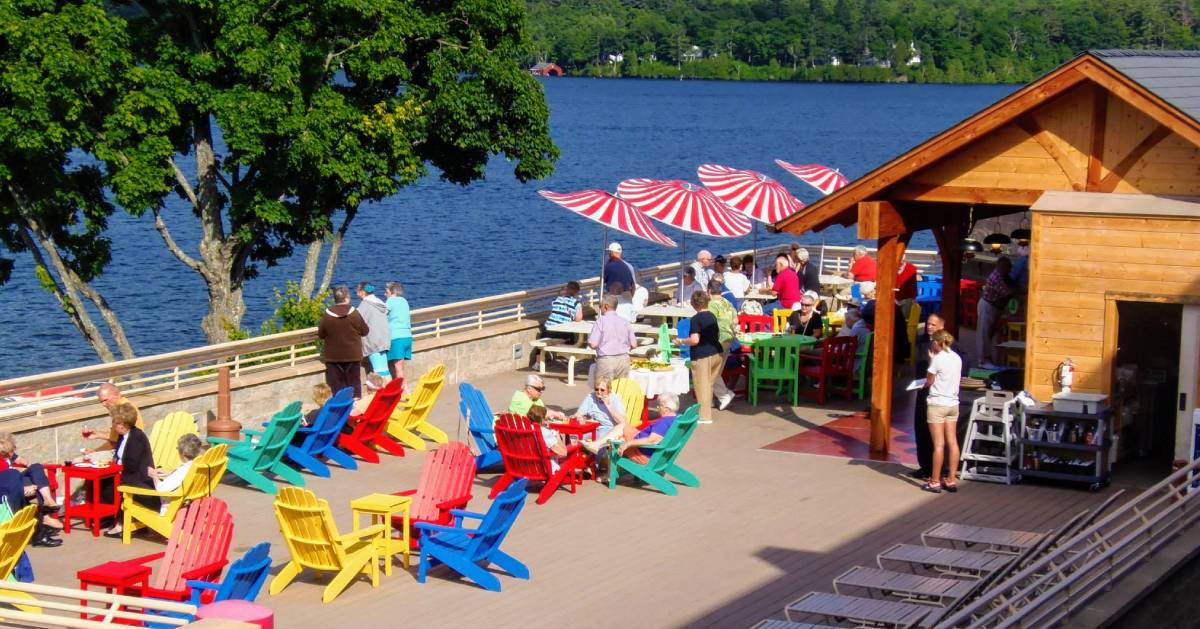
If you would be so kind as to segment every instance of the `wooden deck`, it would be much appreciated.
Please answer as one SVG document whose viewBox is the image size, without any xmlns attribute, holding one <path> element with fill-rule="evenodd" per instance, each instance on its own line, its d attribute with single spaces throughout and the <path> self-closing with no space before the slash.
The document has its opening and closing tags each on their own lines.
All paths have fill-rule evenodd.
<svg viewBox="0 0 1200 629">
<path fill-rule="evenodd" d="M 756 409 L 739 399 L 710 426 L 701 426 L 679 462 L 699 476 L 702 486 L 672 497 L 626 485 L 612 492 L 590 481 L 574 496 L 561 489 L 545 506 L 529 501 L 504 549 L 531 567 L 531 581 L 502 578 L 503 593 L 487 592 L 436 569 L 424 586 L 400 569 L 374 589 L 362 579 L 329 606 L 320 604 L 321 584 L 301 578 L 276 598 L 263 593 L 259 600 L 275 609 L 279 627 L 382 626 L 405 623 L 423 627 L 607 626 L 629 620 L 641 627 L 747 627 L 765 617 L 782 617 L 783 606 L 809 590 L 831 591 L 831 579 L 855 564 L 873 566 L 875 553 L 897 542 L 919 543 L 920 532 L 941 520 L 1043 531 L 1102 498 L 1085 490 L 1042 486 L 1006 486 L 964 482 L 958 494 L 923 494 L 900 465 L 765 450 L 761 447 L 830 420 L 831 409 L 772 405 L 770 397 Z M 411 452 L 404 458 L 385 457 L 381 465 L 364 464 L 358 472 L 336 470 L 332 479 L 309 478 L 308 486 L 332 504 L 340 528 L 350 529 L 349 500 L 367 493 L 414 487 L 424 454 Z M 136 557 L 161 550 L 162 541 L 143 537 L 128 546 L 76 530 L 59 549 L 30 549 L 39 583 L 74 586 L 75 571 L 108 560 Z M 230 483 L 218 491 L 235 516 L 234 556 L 263 540 L 273 543 L 272 555 L 277 569 L 287 558 L 271 508 L 271 497 Z M 435 422 L 454 436 L 467 437 L 458 419 L 457 387 L 449 384 L 435 407 Z M 495 409 L 502 408 L 525 374 L 512 373 L 478 382 Z M 587 390 L 548 377 L 548 404 L 573 410 Z M 485 510 L 487 491 L 497 474 L 480 474 L 472 510 Z"/>
</svg>

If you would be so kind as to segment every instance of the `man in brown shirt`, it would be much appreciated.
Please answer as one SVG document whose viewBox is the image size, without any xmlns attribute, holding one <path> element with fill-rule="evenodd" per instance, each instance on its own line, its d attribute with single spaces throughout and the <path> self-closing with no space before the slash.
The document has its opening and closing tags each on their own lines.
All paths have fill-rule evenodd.
<svg viewBox="0 0 1200 629">
<path fill-rule="evenodd" d="M 369 333 L 369 328 L 362 316 L 350 303 L 349 288 L 343 285 L 334 289 L 334 305 L 326 309 L 318 325 L 318 336 L 324 343 L 322 358 L 326 366 L 326 382 L 333 392 L 348 386 L 353 388 L 355 398 L 361 398 L 361 379 L 360 364 L 363 358 L 362 347 L 362 339 Z"/>
<path fill-rule="evenodd" d="M 144 424 L 138 408 L 122 396 L 118 387 L 111 383 L 103 383 L 98 388 L 96 393 L 97 401 L 111 413 L 112 409 L 123 403 L 127 403 L 137 411 L 136 427 L 144 430 Z M 90 438 L 103 441 L 93 451 L 111 450 L 116 447 L 119 437 L 114 423 L 106 434 L 92 429 Z"/>
</svg>

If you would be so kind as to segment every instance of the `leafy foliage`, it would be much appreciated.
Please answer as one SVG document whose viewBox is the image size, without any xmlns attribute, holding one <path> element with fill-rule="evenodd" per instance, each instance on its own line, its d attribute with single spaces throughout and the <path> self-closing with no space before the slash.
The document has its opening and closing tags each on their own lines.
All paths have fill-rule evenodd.
<svg viewBox="0 0 1200 629">
<path fill-rule="evenodd" d="M 323 312 L 329 303 L 330 291 L 323 291 L 310 298 L 303 295 L 297 282 L 289 281 L 284 291 L 275 288 L 273 300 L 274 306 L 273 316 L 262 323 L 261 332 L 264 335 L 314 327 L 318 324 Z"/>
<path fill-rule="evenodd" d="M 536 53 L 528 60 L 550 60 L 576 73 L 600 75 L 795 80 L 909 80 L 933 82 L 1027 82 L 1082 51 L 1093 48 L 1196 48 L 1198 43 L 1198 0 L 528 0 L 530 31 Z M 915 48 L 921 63 L 909 65 Z M 623 58 L 614 63 L 609 55 Z"/>
</svg>

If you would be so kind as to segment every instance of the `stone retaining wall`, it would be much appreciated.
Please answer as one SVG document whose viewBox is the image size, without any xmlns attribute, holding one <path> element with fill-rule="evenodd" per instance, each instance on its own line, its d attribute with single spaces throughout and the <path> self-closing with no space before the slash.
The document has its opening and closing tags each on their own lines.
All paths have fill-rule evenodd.
<svg viewBox="0 0 1200 629">
<path fill-rule="evenodd" d="M 505 323 L 437 338 L 421 339 L 415 344 L 413 360 L 406 367 L 407 380 L 414 383 L 426 370 L 438 363 L 445 364 L 447 381 L 442 395 L 457 396 L 457 384 L 463 381 L 518 369 L 527 365 L 530 352 L 529 342 L 537 337 L 537 321 L 524 320 Z M 300 363 L 295 366 L 259 372 L 232 379 L 232 416 L 246 427 L 257 427 L 288 402 L 301 398 L 310 407 L 312 386 L 325 380 L 323 366 L 315 360 Z M 59 462 L 79 455 L 81 447 L 95 447 L 96 441 L 85 443 L 80 432 L 83 425 L 106 430 L 109 422 L 107 412 L 97 404 L 93 413 L 80 419 L 76 410 L 73 419 L 55 422 L 52 415 L 45 416 L 42 426 L 16 431 L 19 451 L 29 461 Z M 206 422 L 216 414 L 216 386 L 214 382 L 132 397 L 131 401 L 140 408 L 149 433 L 154 423 L 170 412 L 185 411 L 195 415 L 203 434 Z M 514 345 L 520 346 L 519 358 L 514 358 Z"/>
</svg>

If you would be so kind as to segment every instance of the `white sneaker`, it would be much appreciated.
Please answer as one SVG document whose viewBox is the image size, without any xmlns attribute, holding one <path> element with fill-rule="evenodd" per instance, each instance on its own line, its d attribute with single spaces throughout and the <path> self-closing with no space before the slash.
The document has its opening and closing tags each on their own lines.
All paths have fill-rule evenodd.
<svg viewBox="0 0 1200 629">
<path fill-rule="evenodd" d="M 731 391 L 727 396 L 723 397 L 718 397 L 718 409 L 723 411 L 727 409 L 735 397 Z"/>
<path fill-rule="evenodd" d="M 704 420 L 702 419 L 697 421 L 697 424 L 712 424 L 714 420 L 708 419 L 710 420 Z"/>
</svg>

